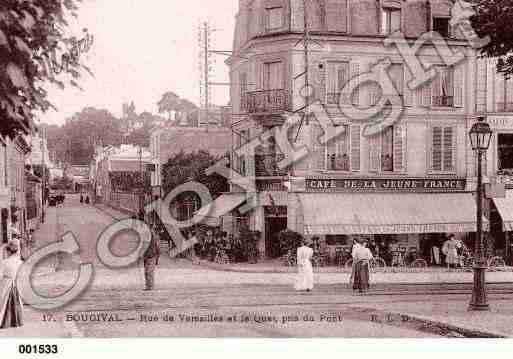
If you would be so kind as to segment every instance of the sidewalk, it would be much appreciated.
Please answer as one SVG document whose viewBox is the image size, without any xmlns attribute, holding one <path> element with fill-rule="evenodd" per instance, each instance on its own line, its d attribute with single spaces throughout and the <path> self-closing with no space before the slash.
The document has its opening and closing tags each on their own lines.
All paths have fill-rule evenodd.
<svg viewBox="0 0 513 359">
<path fill-rule="evenodd" d="M 383 322 L 404 321 L 421 323 L 424 327 L 443 332 L 452 332 L 462 337 L 493 338 L 513 338 L 513 298 L 494 298 L 489 301 L 490 311 L 468 311 L 470 296 L 462 300 L 450 300 L 431 298 L 424 301 L 401 300 L 392 302 L 366 303 L 361 307 L 354 306 L 355 310 L 366 310 L 375 315 L 377 320 Z"/>
<path fill-rule="evenodd" d="M 23 318 L 24 324 L 22 327 L 5 329 L 0 330 L 0 338 L 16 338 L 20 337 L 27 338 L 74 338 L 83 336 L 76 326 L 73 322 L 64 322 L 63 320 L 51 321 L 43 321 L 43 314 L 28 306 L 24 306 Z"/>
</svg>

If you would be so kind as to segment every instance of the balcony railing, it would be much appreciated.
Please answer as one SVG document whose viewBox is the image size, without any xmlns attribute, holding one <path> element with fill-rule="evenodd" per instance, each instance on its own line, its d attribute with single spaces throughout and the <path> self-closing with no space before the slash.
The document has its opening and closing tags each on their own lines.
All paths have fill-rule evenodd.
<svg viewBox="0 0 513 359">
<path fill-rule="evenodd" d="M 289 91 L 281 89 L 277 89 L 275 90 L 267 90 L 251 92 L 248 92 L 242 96 L 242 110 L 248 113 L 271 113 L 273 112 L 290 110 L 290 95 Z"/>
<path fill-rule="evenodd" d="M 513 112 L 513 103 L 507 102 L 497 102 L 497 112 Z"/>
<path fill-rule="evenodd" d="M 502 169 L 504 170 L 499 170 L 497 173 L 497 182 L 505 185 L 505 187 L 509 189 L 513 188 L 513 169 Z"/>
<path fill-rule="evenodd" d="M 454 105 L 454 97 L 452 96 L 433 96 L 432 101 L 433 99 L 433 106 L 444 107 L 453 107 Z"/>
<path fill-rule="evenodd" d="M 284 191 L 288 191 L 287 187 L 284 184 L 284 180 L 281 178 L 258 178 L 260 179 L 256 179 L 256 187 L 257 191 L 277 192 Z"/>
<path fill-rule="evenodd" d="M 255 155 L 255 173 L 256 177 L 264 177 L 283 176 L 287 175 L 287 170 L 278 168 L 278 163 L 284 159 L 284 156 L 281 154 L 277 154 L 275 155 Z"/>
</svg>

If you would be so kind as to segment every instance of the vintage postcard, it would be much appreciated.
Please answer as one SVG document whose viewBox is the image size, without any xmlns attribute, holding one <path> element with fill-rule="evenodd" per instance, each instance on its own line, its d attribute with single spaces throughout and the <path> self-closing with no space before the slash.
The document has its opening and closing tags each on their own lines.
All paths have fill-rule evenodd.
<svg viewBox="0 0 513 359">
<path fill-rule="evenodd" d="M 372 0 L 108 0 L 1 1 L 0 7 L 0 338 L 461 338 L 507 338 L 513 336 L 513 82 L 512 1 Z M 18 354 L 56 354 L 57 345 L 28 345 L 19 345 Z"/>
</svg>

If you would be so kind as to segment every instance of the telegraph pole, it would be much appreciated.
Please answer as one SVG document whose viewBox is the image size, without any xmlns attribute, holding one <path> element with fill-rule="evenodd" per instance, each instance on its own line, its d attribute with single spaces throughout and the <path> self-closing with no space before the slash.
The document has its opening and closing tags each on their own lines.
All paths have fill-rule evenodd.
<svg viewBox="0 0 513 359">
<path fill-rule="evenodd" d="M 44 144 L 46 136 L 46 128 L 42 126 L 41 141 L 42 163 L 42 181 L 41 196 L 42 200 L 41 215 L 41 222 L 45 224 L 45 215 L 46 183 L 46 171 L 45 150 L 45 146 Z"/>
</svg>

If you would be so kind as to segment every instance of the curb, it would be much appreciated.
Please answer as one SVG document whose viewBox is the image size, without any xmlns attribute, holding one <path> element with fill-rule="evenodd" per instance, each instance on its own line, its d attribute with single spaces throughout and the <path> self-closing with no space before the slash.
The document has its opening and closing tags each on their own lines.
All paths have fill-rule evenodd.
<svg viewBox="0 0 513 359">
<path fill-rule="evenodd" d="M 486 331 L 461 325 L 452 324 L 420 315 L 414 314 L 391 311 L 385 311 L 373 308 L 365 307 L 359 307 L 351 306 L 356 310 L 368 312 L 372 316 L 376 316 L 374 322 L 387 323 L 391 325 L 395 323 L 407 323 L 420 325 L 427 328 L 423 331 L 430 327 L 431 331 L 436 330 L 439 334 L 455 338 L 488 338 L 504 339 L 512 337 L 511 335 L 506 333 Z"/>
</svg>

